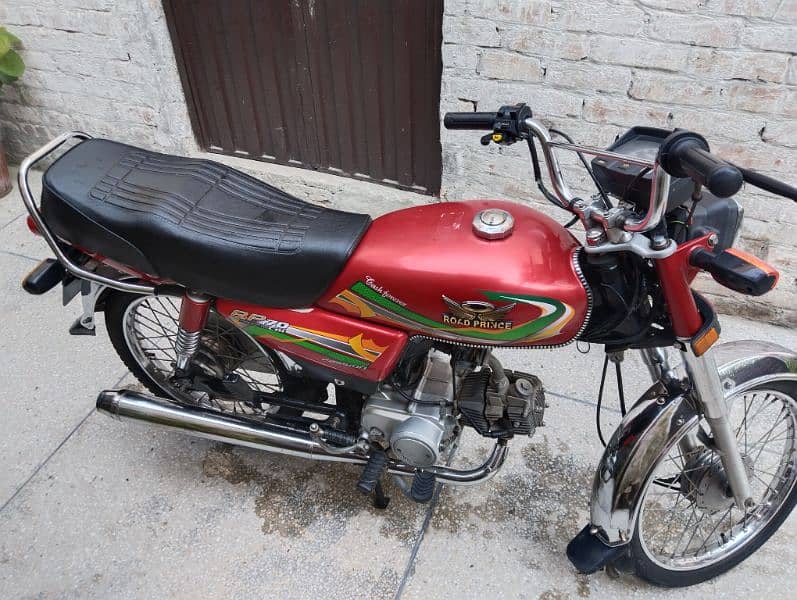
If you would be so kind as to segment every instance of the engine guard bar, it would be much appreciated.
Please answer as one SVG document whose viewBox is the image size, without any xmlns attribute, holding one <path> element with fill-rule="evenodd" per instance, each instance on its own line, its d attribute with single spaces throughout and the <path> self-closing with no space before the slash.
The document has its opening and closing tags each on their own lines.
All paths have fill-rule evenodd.
<svg viewBox="0 0 797 600">
<path fill-rule="evenodd" d="M 629 542 L 633 534 L 648 481 L 658 463 L 688 429 L 695 425 L 701 417 L 687 393 L 670 393 L 662 383 L 657 383 L 645 393 L 624 418 L 609 442 L 595 474 L 590 507 L 591 532 L 607 547 L 621 546 Z M 763 384 L 790 386 L 797 390 L 797 354 L 779 345 L 767 342 L 741 341 L 717 345 L 714 350 L 721 382 L 727 398 Z"/>
<path fill-rule="evenodd" d="M 36 164 L 71 139 L 87 140 L 93 137 L 85 133 L 77 131 L 72 131 L 61 134 L 25 158 L 20 166 L 18 174 L 18 182 L 23 201 L 37 228 L 59 261 L 69 273 L 78 278 L 94 282 L 121 291 L 142 294 L 155 294 L 155 286 L 116 280 L 85 269 L 70 260 L 59 244 L 56 237 L 46 224 L 36 205 L 28 180 L 29 171 Z"/>
</svg>

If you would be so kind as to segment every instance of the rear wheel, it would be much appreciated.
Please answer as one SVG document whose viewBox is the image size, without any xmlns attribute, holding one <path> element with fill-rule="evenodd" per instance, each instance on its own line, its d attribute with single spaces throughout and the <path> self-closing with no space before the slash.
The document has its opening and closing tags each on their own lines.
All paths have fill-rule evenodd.
<svg viewBox="0 0 797 600">
<path fill-rule="evenodd" d="M 797 502 L 797 400 L 793 384 L 780 385 L 775 383 L 728 398 L 729 418 L 734 429 L 753 492 L 754 506 L 743 511 L 736 507 L 721 465 L 719 454 L 713 447 L 704 421 L 686 433 L 659 463 L 646 489 L 631 546 L 635 571 L 641 577 L 655 584 L 671 587 L 693 585 L 723 573 L 748 557 L 767 541 L 786 519 Z"/>
<path fill-rule="evenodd" d="M 174 400 L 179 403 L 196 405 L 224 412 L 254 416 L 265 413 L 269 406 L 252 400 L 254 393 L 271 393 L 285 391 L 279 367 L 263 347 L 212 308 L 206 326 L 202 331 L 199 348 L 191 363 L 189 376 L 174 378 L 176 355 L 174 347 L 177 334 L 180 298 L 165 296 L 148 296 L 114 293 L 107 298 L 105 309 L 105 319 L 110 338 L 116 351 L 125 364 L 142 384 L 156 395 Z"/>
</svg>

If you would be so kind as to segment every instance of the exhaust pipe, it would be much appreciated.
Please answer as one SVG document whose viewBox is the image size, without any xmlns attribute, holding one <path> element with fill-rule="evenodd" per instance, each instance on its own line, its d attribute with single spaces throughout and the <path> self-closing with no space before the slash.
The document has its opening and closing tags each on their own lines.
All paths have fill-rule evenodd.
<svg viewBox="0 0 797 600">
<path fill-rule="evenodd" d="M 312 459 L 350 463 L 365 466 L 369 457 L 354 452 L 342 454 L 331 454 L 308 433 L 263 423 L 256 423 L 250 420 L 197 407 L 181 405 L 129 390 L 105 390 L 98 395 L 96 406 L 98 411 L 121 421 L 137 421 L 177 430 L 194 436 L 271 452 Z M 484 463 L 475 469 L 459 470 L 443 466 L 428 467 L 423 470 L 434 474 L 440 482 L 456 485 L 468 485 L 482 483 L 492 478 L 504 464 L 508 451 L 506 440 L 499 440 Z M 390 462 L 387 471 L 396 475 L 413 475 L 418 469 L 412 466 L 394 462 Z"/>
</svg>

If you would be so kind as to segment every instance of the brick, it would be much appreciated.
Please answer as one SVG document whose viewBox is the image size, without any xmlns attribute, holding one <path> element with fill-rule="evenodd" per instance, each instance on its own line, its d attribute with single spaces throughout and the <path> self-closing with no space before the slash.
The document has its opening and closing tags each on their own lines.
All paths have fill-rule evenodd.
<svg viewBox="0 0 797 600">
<path fill-rule="evenodd" d="M 671 13 L 656 13 L 651 22 L 649 32 L 652 37 L 668 41 L 681 42 L 696 45 L 714 47 L 736 47 L 739 43 L 744 22 L 738 18 L 709 17 L 696 15 L 686 15 Z"/>
<path fill-rule="evenodd" d="M 781 5 L 775 16 L 775 20 L 789 24 L 793 26 L 796 21 L 797 23 L 797 4 L 792 0 L 784 0 Z"/>
<path fill-rule="evenodd" d="M 647 22 L 647 15 L 643 10 L 633 5 L 607 1 L 601 2 L 587 2 L 567 3 L 562 22 L 564 28 L 571 31 L 595 32 L 605 34 L 635 35 L 641 32 Z"/>
<path fill-rule="evenodd" d="M 447 42 L 468 45 L 486 47 L 496 47 L 500 46 L 498 31 L 496 25 L 489 20 L 466 17 L 444 17 L 443 26 L 443 37 Z"/>
<path fill-rule="evenodd" d="M 471 46 L 464 46 L 444 43 L 442 47 L 442 59 L 444 67 L 449 68 L 453 68 L 475 72 L 480 56 L 481 50 Z"/>
<path fill-rule="evenodd" d="M 689 58 L 689 48 L 676 45 L 661 44 L 651 40 L 633 39 L 624 39 L 620 43 L 616 38 L 604 36 L 593 36 L 590 42 L 588 55 L 590 59 L 600 62 L 636 67 L 649 68 L 654 68 L 671 71 L 680 71 L 687 65 Z"/>
<path fill-rule="evenodd" d="M 670 109 L 671 118 L 668 126 L 689 129 L 700 133 L 712 142 L 716 140 L 728 140 L 738 143 L 746 143 L 758 139 L 759 133 L 767 124 L 768 116 L 719 110 L 710 107 L 702 108 L 691 108 L 672 105 Z"/>
<path fill-rule="evenodd" d="M 631 68 L 598 64 L 584 61 L 575 63 L 562 61 L 554 61 L 547 64 L 545 71 L 545 78 L 551 85 L 586 92 L 604 92 L 625 94 L 629 86 L 631 78 Z"/>
<path fill-rule="evenodd" d="M 539 59 L 498 50 L 486 50 L 481 56 L 478 67 L 477 72 L 487 78 L 518 81 L 527 81 L 534 82 L 542 80 L 543 72 Z"/>
<path fill-rule="evenodd" d="M 665 127 L 669 125 L 671 114 L 669 110 L 651 104 L 613 98 L 600 98 L 587 98 L 584 103 L 583 113 L 585 120 L 597 123 L 608 123 L 628 128 L 637 125 L 643 125 Z"/>
<path fill-rule="evenodd" d="M 764 128 L 762 135 L 762 139 L 766 142 L 778 145 L 785 146 L 792 148 L 797 148 L 797 120 L 785 120 L 783 121 L 776 121 L 769 124 Z"/>
<path fill-rule="evenodd" d="M 728 96 L 731 108 L 761 113 L 776 113 L 784 97 L 782 88 L 773 85 L 739 82 L 728 85 Z"/>
<path fill-rule="evenodd" d="M 773 17 L 784 0 L 719 0 L 721 1 L 712 3 L 712 9 L 719 13 L 744 16 L 761 17 Z M 786 0 L 786 5 L 791 0 Z"/>
<path fill-rule="evenodd" d="M 658 8 L 673 11 L 677 11 L 695 13 L 704 9 L 710 0 L 641 0 L 641 3 L 647 7 Z"/>
<path fill-rule="evenodd" d="M 720 107 L 724 102 L 725 87 L 721 84 L 703 83 L 698 81 L 684 78 L 672 78 L 657 74 L 639 74 L 634 74 L 629 92 L 629 96 L 636 99 L 696 106 L 709 106 Z"/>
<path fill-rule="evenodd" d="M 532 25 L 546 25 L 551 21 L 552 13 L 552 2 L 533 0 L 473 0 L 470 7 L 470 12 L 475 15 L 500 22 L 508 22 Z"/>
<path fill-rule="evenodd" d="M 785 26 L 777 26 L 770 24 L 758 26 L 749 26 L 745 28 L 742 40 L 742 44 L 747 47 L 765 50 L 784 52 L 793 52 L 797 51 L 797 28 L 794 24 Z"/>
<path fill-rule="evenodd" d="M 797 157 L 792 153 L 787 153 L 781 148 L 764 143 L 759 140 L 758 142 L 752 141 L 745 144 L 735 143 L 722 143 L 712 144 L 712 152 L 732 162 L 758 171 L 783 173 L 782 178 L 786 178 L 788 173 L 797 171 Z M 790 233 L 785 231 L 783 233 Z"/>
<path fill-rule="evenodd" d="M 723 50 L 695 47 L 690 54 L 686 70 L 690 73 L 704 77 L 723 80 L 734 79 L 780 83 L 786 80 L 790 59 L 789 55 L 771 52 L 759 52 L 732 50 Z"/>
<path fill-rule="evenodd" d="M 559 32 L 531 27 L 512 28 L 502 32 L 503 46 L 510 50 L 527 54 L 575 60 L 585 59 L 589 53 L 589 36 L 581 34 Z"/>
</svg>

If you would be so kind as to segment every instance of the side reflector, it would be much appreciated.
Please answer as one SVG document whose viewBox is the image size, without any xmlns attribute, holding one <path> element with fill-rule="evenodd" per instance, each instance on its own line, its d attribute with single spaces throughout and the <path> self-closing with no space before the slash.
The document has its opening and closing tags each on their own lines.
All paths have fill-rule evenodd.
<svg viewBox="0 0 797 600">
<path fill-rule="evenodd" d="M 719 332 L 717 328 L 712 326 L 697 337 L 692 340 L 692 348 L 695 355 L 700 356 L 704 354 L 719 338 Z"/>
<path fill-rule="evenodd" d="M 29 214 L 26 218 L 26 223 L 28 228 L 33 234 L 37 235 L 41 235 L 40 232 L 33 219 Z"/>
</svg>

